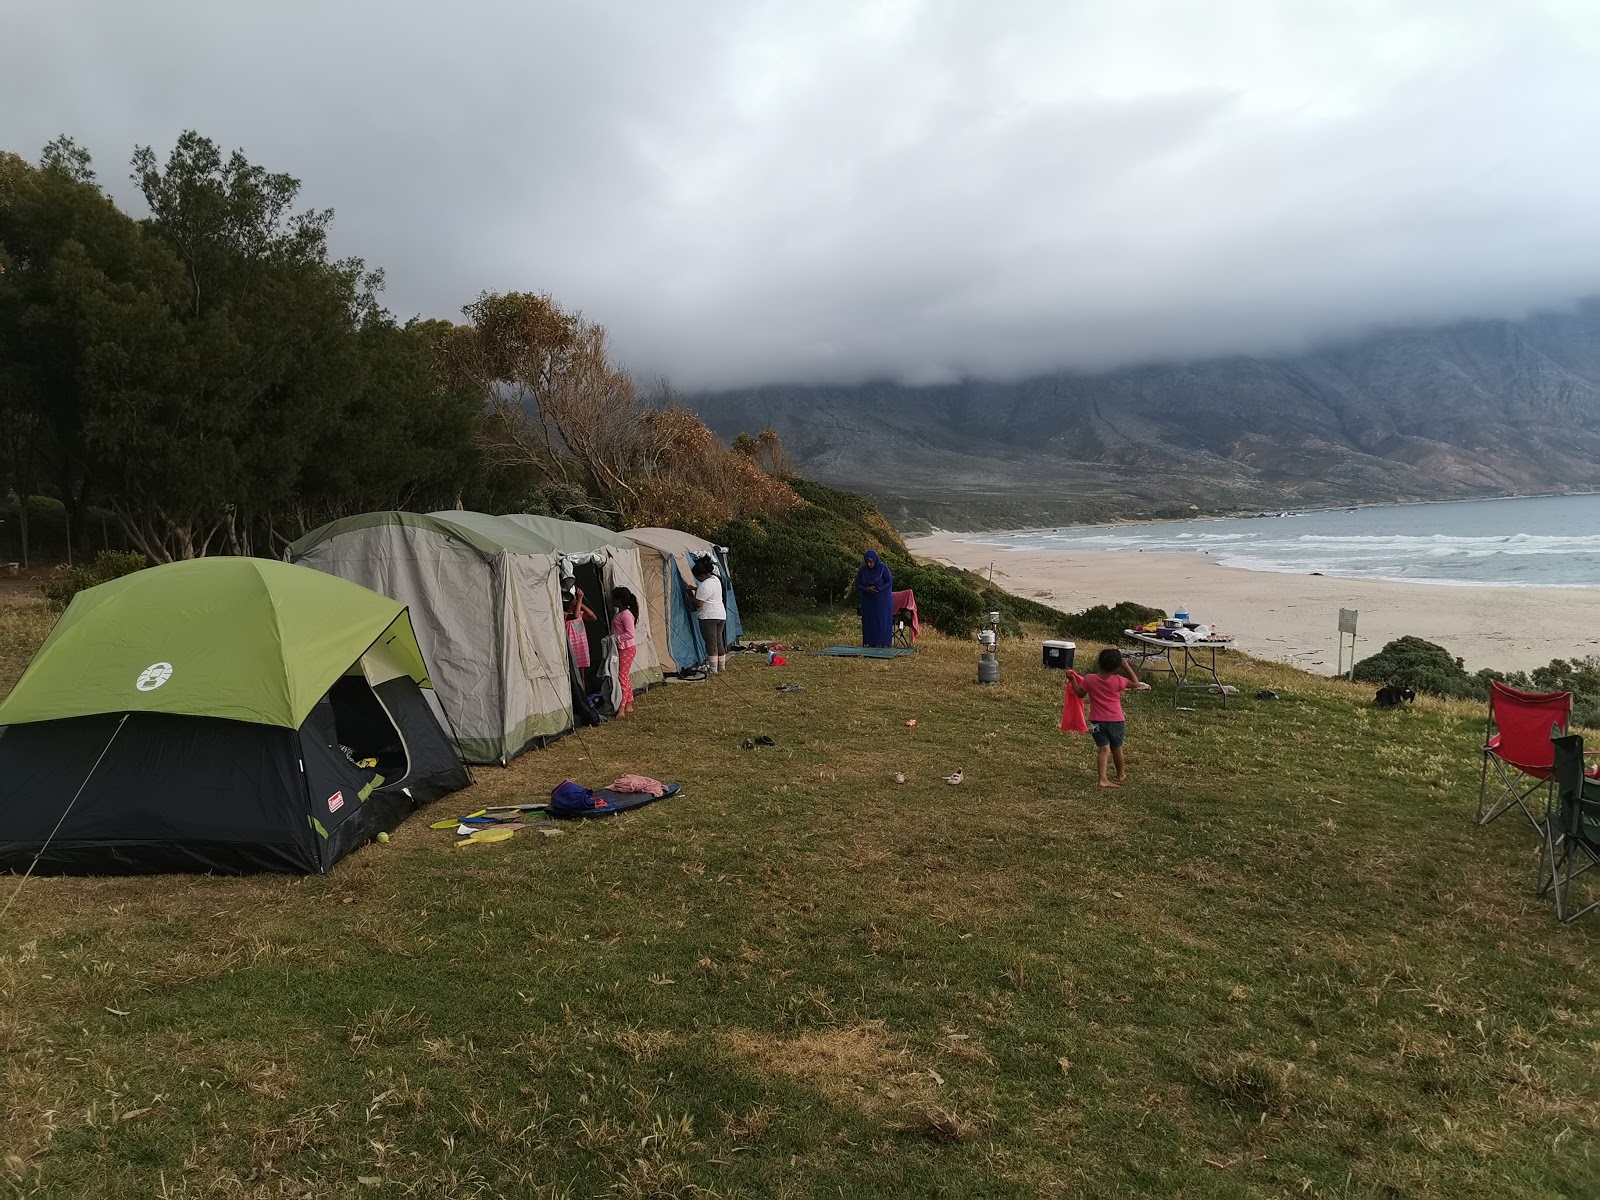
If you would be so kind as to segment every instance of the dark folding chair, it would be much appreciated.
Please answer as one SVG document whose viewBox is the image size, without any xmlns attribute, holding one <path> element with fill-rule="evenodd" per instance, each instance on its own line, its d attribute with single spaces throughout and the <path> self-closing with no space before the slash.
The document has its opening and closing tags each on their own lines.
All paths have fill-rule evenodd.
<svg viewBox="0 0 1600 1200">
<path fill-rule="evenodd" d="M 1535 831 L 1542 833 L 1541 822 L 1527 802 L 1541 788 L 1550 789 L 1553 772 L 1552 726 L 1565 735 L 1572 707 L 1571 693 L 1525 693 L 1493 680 L 1490 685 L 1488 720 L 1484 745 L 1478 824 L 1486 824 L 1513 808 L 1519 808 Z M 1491 766 L 1495 775 L 1492 785 L 1490 776 Z M 1495 796 L 1490 800 L 1491 785 Z"/>
<path fill-rule="evenodd" d="M 1551 737 L 1556 785 L 1555 795 L 1543 824 L 1543 850 L 1539 896 L 1554 892 L 1558 921 L 1570 922 L 1600 906 L 1600 895 L 1576 908 L 1572 882 L 1600 864 L 1600 781 L 1585 773 L 1583 739 L 1578 735 L 1559 736 L 1555 729 Z"/>
</svg>

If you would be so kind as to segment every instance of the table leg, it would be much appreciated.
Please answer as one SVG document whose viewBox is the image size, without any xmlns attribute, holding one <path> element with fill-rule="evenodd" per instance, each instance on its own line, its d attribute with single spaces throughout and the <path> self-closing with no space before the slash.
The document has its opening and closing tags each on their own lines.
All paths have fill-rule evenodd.
<svg viewBox="0 0 1600 1200">
<path fill-rule="evenodd" d="M 1227 696 L 1216 670 L 1217 647 L 1213 646 L 1205 647 L 1210 653 L 1210 663 L 1194 654 L 1192 644 L 1185 643 L 1181 646 L 1182 660 L 1182 669 L 1173 671 L 1175 683 L 1174 700 L 1175 707 L 1181 707 L 1178 702 L 1184 690 L 1214 692 L 1221 698 L 1224 709 L 1227 703 Z M 1189 675 L 1192 668 L 1202 676 L 1209 676 L 1210 683 L 1197 682 L 1189 683 Z M 1178 651 L 1176 646 L 1169 654 L 1173 653 Z"/>
</svg>

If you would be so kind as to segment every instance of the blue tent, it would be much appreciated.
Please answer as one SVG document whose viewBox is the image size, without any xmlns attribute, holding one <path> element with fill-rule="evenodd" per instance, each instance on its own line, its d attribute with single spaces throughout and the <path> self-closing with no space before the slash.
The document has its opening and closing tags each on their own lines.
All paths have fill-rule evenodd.
<svg viewBox="0 0 1600 1200">
<path fill-rule="evenodd" d="M 710 556 L 724 585 L 724 598 L 727 611 L 727 638 L 730 646 L 743 635 L 736 594 L 725 550 L 683 531 L 655 528 L 627 530 L 625 535 L 639 545 L 648 607 L 663 670 L 670 672 L 687 670 L 704 662 L 707 654 L 698 623 L 684 595 L 684 588 L 692 585 L 692 567 L 699 558 Z"/>
</svg>

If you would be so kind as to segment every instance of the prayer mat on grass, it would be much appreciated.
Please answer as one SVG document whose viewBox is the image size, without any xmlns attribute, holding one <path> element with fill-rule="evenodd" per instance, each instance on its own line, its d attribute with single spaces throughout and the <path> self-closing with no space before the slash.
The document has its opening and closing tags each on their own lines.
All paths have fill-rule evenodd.
<svg viewBox="0 0 1600 1200">
<path fill-rule="evenodd" d="M 816 654 L 824 656 L 855 657 L 865 657 L 879 659 L 890 659 L 915 653 L 914 648 L 898 647 L 872 647 L 841 645 L 819 649 Z"/>
</svg>

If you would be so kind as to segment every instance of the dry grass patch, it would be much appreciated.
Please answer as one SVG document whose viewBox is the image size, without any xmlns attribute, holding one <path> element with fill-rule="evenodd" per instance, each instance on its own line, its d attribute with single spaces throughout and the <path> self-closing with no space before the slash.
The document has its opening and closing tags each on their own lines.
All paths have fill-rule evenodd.
<svg viewBox="0 0 1600 1200">
<path fill-rule="evenodd" d="M 726 1042 L 737 1056 L 750 1062 L 763 1071 L 793 1079 L 811 1087 L 836 1104 L 874 1117 L 898 1110 L 932 1110 L 939 1092 L 936 1072 L 918 1063 L 909 1050 L 895 1047 L 880 1022 L 850 1028 L 813 1030 L 788 1039 L 744 1029 L 732 1030 Z"/>
<path fill-rule="evenodd" d="M 0 696 L 4 695 L 20 676 L 35 649 L 44 639 L 53 623 L 53 616 L 41 600 L 21 600 L 0 594 Z"/>
</svg>

